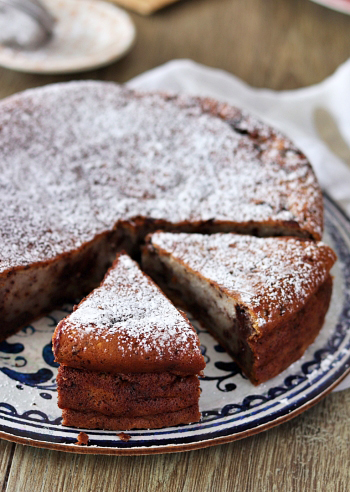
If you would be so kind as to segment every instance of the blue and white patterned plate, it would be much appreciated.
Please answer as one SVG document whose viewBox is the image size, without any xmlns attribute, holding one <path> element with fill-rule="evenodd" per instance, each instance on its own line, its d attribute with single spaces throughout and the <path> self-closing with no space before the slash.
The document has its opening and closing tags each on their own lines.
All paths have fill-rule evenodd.
<svg viewBox="0 0 350 492">
<path fill-rule="evenodd" d="M 201 384 L 202 392 L 200 407 L 203 417 L 200 423 L 156 430 L 133 431 L 127 432 L 132 438 L 127 442 L 121 441 L 114 431 L 86 431 L 89 436 L 89 446 L 75 446 L 80 430 L 61 426 L 60 411 L 57 406 L 55 378 L 58 365 L 53 362 L 51 347 L 51 336 L 57 322 L 69 312 L 72 306 L 66 306 L 35 322 L 0 345 L 0 437 L 25 444 L 72 452 L 103 454 L 145 454 L 184 451 L 235 440 L 260 432 L 291 418 L 308 408 L 328 393 L 350 370 L 350 221 L 329 198 L 325 197 L 325 241 L 335 249 L 339 259 L 334 268 L 334 289 L 331 304 L 324 327 L 316 340 L 301 359 L 277 377 L 255 388 L 241 373 L 238 367 L 219 345 L 196 321 L 192 320 L 197 327 L 207 365 Z"/>
</svg>

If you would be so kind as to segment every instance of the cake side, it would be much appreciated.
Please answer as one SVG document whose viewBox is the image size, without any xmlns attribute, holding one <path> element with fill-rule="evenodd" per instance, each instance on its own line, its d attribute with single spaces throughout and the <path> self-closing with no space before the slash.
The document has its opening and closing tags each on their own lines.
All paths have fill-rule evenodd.
<svg viewBox="0 0 350 492">
<path fill-rule="evenodd" d="M 68 408 L 74 410 L 85 412 L 97 412 L 109 416 L 119 416 L 138 417 L 159 414 L 171 413 L 198 404 L 199 394 L 199 381 L 196 375 L 183 377 L 168 373 L 147 373 L 113 374 L 70 368 L 66 366 L 60 366 L 57 379 L 59 390 L 58 406 L 62 409 Z"/>
<path fill-rule="evenodd" d="M 268 380 L 277 375 L 288 367 L 294 362 L 300 359 L 310 344 L 314 342 L 322 327 L 330 304 L 332 292 L 332 277 L 329 275 L 324 282 L 318 289 L 309 299 L 303 307 L 287 320 L 276 324 L 274 330 L 270 330 L 267 334 L 254 337 L 248 341 L 250 349 L 254 355 L 254 361 L 251 372 L 252 376 L 252 381 L 255 385 Z M 276 354 L 272 357 L 271 358 L 271 354 Z"/>
<path fill-rule="evenodd" d="M 87 429 L 120 430 L 145 429 L 155 429 L 183 424 L 191 424 L 200 420 L 201 415 L 198 409 L 198 404 L 173 412 L 162 414 L 158 414 L 147 416 L 134 417 L 124 416 L 109 416 L 96 412 L 81 412 L 70 409 L 63 409 L 62 414 L 63 419 L 62 424 L 65 426 L 69 426 Z"/>
<path fill-rule="evenodd" d="M 332 288 L 329 271 L 335 260 L 335 253 L 325 244 L 291 238 L 260 238 L 232 235 L 197 236 L 193 235 L 157 233 L 150 236 L 143 253 L 143 267 L 176 303 L 181 303 L 201 319 L 212 333 L 233 356 L 254 384 L 258 384 L 276 375 L 299 358 L 321 329 L 329 304 Z M 278 343 L 285 344 L 282 350 Z"/>
</svg>

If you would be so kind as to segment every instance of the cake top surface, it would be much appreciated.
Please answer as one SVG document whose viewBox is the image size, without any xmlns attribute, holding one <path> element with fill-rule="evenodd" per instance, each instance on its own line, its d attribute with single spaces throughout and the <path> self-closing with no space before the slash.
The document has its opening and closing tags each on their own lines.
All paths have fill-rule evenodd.
<svg viewBox="0 0 350 492">
<path fill-rule="evenodd" d="M 331 248 L 321 242 L 286 237 L 280 238 L 261 238 L 232 234 L 201 235 L 197 234 L 175 234 L 158 232 L 149 237 L 149 244 L 161 254 L 171 256 L 171 260 L 182 264 L 187 269 L 202 277 L 233 298 L 237 302 L 248 308 L 254 315 L 257 330 L 281 317 L 295 312 L 300 309 L 311 296 L 326 279 L 336 259 L 336 255 Z"/>
<path fill-rule="evenodd" d="M 322 234 L 322 196 L 314 174 L 306 159 L 289 140 L 235 108 L 209 100 L 185 96 L 173 96 L 156 93 L 141 94 L 112 83 L 85 81 L 58 84 L 30 90 L 0 102 L 0 270 L 52 259 L 62 253 L 79 247 L 103 231 L 109 230 L 119 221 L 131 221 L 141 217 L 161 220 L 171 224 L 210 222 L 225 222 L 287 225 L 293 224 L 306 235 L 317 238 Z"/>
<path fill-rule="evenodd" d="M 59 324 L 54 339 L 56 359 L 60 362 L 70 364 L 66 356 L 70 357 L 79 353 L 80 367 L 94 369 L 92 365 L 97 364 L 97 369 L 115 372 L 138 372 L 139 362 L 147 364 L 145 370 L 150 372 L 164 369 L 164 364 L 170 367 L 172 371 L 183 372 L 189 371 L 194 363 L 200 362 L 204 365 L 196 332 L 188 320 L 166 297 L 148 276 L 144 274 L 133 260 L 125 254 L 120 254 L 107 273 L 102 284 L 81 302 L 72 313 Z"/>
</svg>

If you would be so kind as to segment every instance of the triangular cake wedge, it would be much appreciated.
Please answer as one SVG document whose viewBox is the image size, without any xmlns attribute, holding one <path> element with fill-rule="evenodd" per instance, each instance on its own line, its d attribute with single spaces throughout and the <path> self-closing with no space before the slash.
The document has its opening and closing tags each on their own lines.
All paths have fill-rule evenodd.
<svg viewBox="0 0 350 492">
<path fill-rule="evenodd" d="M 332 290 L 332 279 L 329 272 L 336 259 L 335 253 L 323 243 L 293 238 L 259 238 L 251 236 L 228 234 L 201 235 L 197 234 L 175 234 L 158 232 L 148 237 L 148 241 L 143 253 L 143 266 L 172 299 L 181 302 L 204 322 L 212 333 L 233 356 L 245 373 L 254 384 L 259 384 L 275 376 L 301 357 L 305 350 L 314 340 L 322 327 L 329 304 Z"/>
<path fill-rule="evenodd" d="M 77 427 L 113 429 L 154 428 L 198 421 L 200 417 L 198 408 L 199 392 L 198 376 L 205 367 L 204 359 L 201 353 L 197 334 L 184 314 L 176 309 L 149 277 L 142 272 L 136 262 L 125 254 L 120 254 L 106 274 L 103 283 L 81 302 L 72 313 L 58 324 L 53 337 L 55 360 L 61 364 L 57 380 L 58 390 L 58 404 L 63 410 L 63 424 Z"/>
</svg>

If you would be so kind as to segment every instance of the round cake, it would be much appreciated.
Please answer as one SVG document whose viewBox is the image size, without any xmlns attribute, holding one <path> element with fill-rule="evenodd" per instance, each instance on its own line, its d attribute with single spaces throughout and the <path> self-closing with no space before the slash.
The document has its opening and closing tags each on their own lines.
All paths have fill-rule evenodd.
<svg viewBox="0 0 350 492">
<path fill-rule="evenodd" d="M 0 102 L 0 313 L 3 321 L 0 336 L 4 338 L 25 323 L 66 299 L 86 293 L 98 284 L 119 249 L 134 254 L 145 235 L 156 230 L 206 233 L 235 232 L 261 236 L 289 235 L 317 240 L 321 238 L 323 225 L 322 193 L 310 165 L 304 155 L 283 135 L 235 108 L 208 99 L 155 93 L 138 93 L 111 83 L 85 81 L 53 85 L 24 92 Z"/>
</svg>

